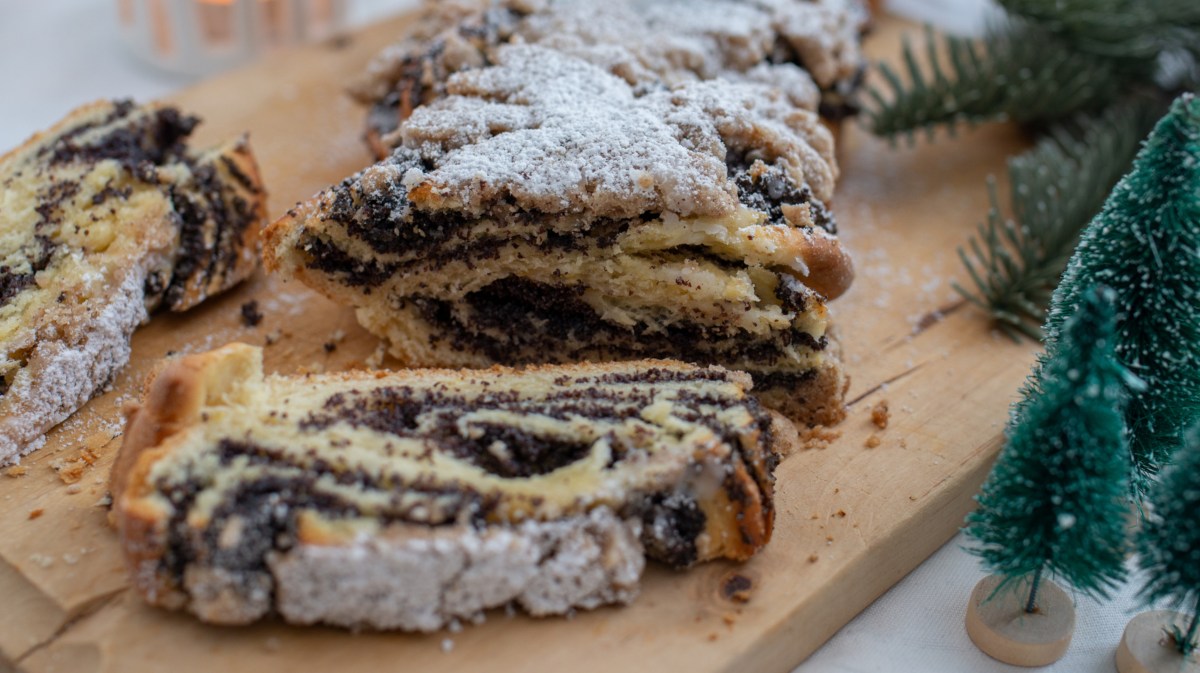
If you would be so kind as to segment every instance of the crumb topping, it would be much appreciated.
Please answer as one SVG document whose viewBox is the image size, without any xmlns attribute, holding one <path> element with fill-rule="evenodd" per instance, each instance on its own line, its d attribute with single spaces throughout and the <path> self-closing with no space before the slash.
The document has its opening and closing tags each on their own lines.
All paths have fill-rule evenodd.
<svg viewBox="0 0 1200 673">
<path fill-rule="evenodd" d="M 418 151 L 427 168 L 411 168 L 403 178 L 411 200 L 428 209 L 454 209 L 478 216 L 494 203 L 511 201 L 523 209 L 548 213 L 588 212 L 601 217 L 632 217 L 645 212 L 671 211 L 682 216 L 717 215 L 733 212 L 738 203 L 737 188 L 728 178 L 725 161 L 728 145 L 748 147 L 754 138 L 765 161 L 780 161 L 800 184 L 809 184 L 818 199 L 828 199 L 836 172 L 830 139 L 813 114 L 795 109 L 767 86 L 716 81 L 695 83 L 638 97 L 628 83 L 583 60 L 538 46 L 505 46 L 496 51 L 496 66 L 455 74 L 446 87 L 451 96 L 416 110 L 401 130 L 404 145 Z"/>
</svg>

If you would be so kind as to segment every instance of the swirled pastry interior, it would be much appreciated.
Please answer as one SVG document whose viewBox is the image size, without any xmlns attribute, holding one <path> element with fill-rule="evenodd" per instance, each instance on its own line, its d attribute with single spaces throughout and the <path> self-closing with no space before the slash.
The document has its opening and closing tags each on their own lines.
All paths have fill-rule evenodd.
<svg viewBox="0 0 1200 673">
<path fill-rule="evenodd" d="M 46 432 L 90 399 L 128 360 L 130 334 L 156 309 L 183 311 L 242 280 L 257 266 L 259 230 L 265 217 L 265 196 L 254 159 L 244 137 L 203 152 L 187 148 L 187 138 L 200 120 L 165 105 L 137 106 L 127 102 L 99 102 L 76 110 L 61 122 L 0 159 L 0 410 L 0 465 L 40 446 Z"/>
<path fill-rule="evenodd" d="M 828 206 L 837 172 L 830 135 L 814 113 L 796 108 L 777 90 L 761 84 L 713 80 L 640 94 L 625 81 L 583 59 L 533 45 L 500 47 L 493 66 L 457 73 L 447 83 L 448 96 L 416 110 L 399 130 L 405 142 L 393 155 L 297 207 L 267 229 L 266 265 L 356 308 L 362 325 L 389 341 L 392 353 L 410 366 L 460 366 L 668 357 L 751 372 L 761 399 L 800 422 L 834 422 L 842 416 L 843 377 L 825 303 L 848 288 L 853 273 Z"/>
<path fill-rule="evenodd" d="M 170 363 L 148 386 L 144 404 L 132 414 L 114 477 L 115 512 L 135 585 L 151 603 L 189 610 L 209 621 L 240 624 L 274 612 L 296 622 L 429 630 L 489 607 L 516 601 L 537 615 L 633 599 L 644 554 L 678 567 L 713 558 L 746 559 L 771 538 L 773 471 L 780 450 L 795 441 L 795 429 L 747 396 L 748 378 L 742 373 L 656 361 L 507 370 L 418 370 L 297 377 L 263 376 L 260 349 L 236 345 Z"/>
</svg>

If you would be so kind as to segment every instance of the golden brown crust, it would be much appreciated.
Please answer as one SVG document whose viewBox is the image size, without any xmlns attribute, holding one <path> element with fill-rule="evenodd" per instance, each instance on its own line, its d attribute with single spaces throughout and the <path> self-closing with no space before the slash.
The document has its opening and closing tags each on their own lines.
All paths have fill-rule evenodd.
<svg viewBox="0 0 1200 673">
<path fill-rule="evenodd" d="M 125 491 L 133 484 L 139 489 L 143 488 L 146 463 L 140 460 L 145 452 L 161 445 L 167 438 L 191 425 L 197 419 L 204 400 L 203 380 L 205 371 L 224 355 L 222 348 L 211 352 L 168 360 L 148 376 L 140 403 L 130 403 L 125 407 L 126 426 L 121 447 L 111 472 L 110 490 L 115 500 L 135 493 Z"/>
</svg>

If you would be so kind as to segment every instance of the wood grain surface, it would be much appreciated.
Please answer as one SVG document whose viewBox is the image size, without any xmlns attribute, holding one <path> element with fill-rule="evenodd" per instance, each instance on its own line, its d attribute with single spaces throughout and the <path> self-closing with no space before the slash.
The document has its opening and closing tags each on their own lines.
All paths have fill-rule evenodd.
<svg viewBox="0 0 1200 673">
<path fill-rule="evenodd" d="M 106 480 L 120 440 L 122 403 L 136 399 L 146 376 L 168 352 L 200 352 L 233 340 L 266 344 L 267 369 L 289 372 L 361 367 L 379 343 L 358 327 L 351 313 L 297 285 L 259 275 L 236 290 L 182 316 L 159 315 L 135 335 L 132 362 L 104 394 L 50 434 L 47 444 L 0 481 L 0 671 L 257 671 L 504 670 L 539 671 L 787 671 L 954 534 L 999 446 L 1005 413 L 1032 359 L 1035 347 L 998 336 L 980 314 L 955 297 L 948 283 L 962 274 L 955 250 L 986 212 L 984 182 L 1023 141 L 1015 129 L 999 125 L 961 132 L 956 139 L 893 149 L 851 124 L 844 129 L 839 154 L 843 174 L 835 207 L 843 238 L 855 257 L 858 277 L 850 293 L 832 304 L 852 377 L 852 411 L 828 445 L 794 454 L 778 468 L 778 525 L 769 548 L 747 564 L 709 563 L 680 574 L 651 564 L 635 604 L 542 621 L 493 611 L 484 624 L 439 634 L 353 633 L 269 622 L 246 628 L 213 628 L 186 616 L 145 607 L 128 588 L 114 535 L 107 525 Z M 247 69 L 208 81 L 171 99 L 206 118 L 199 139 L 207 143 L 247 129 L 261 164 L 275 214 L 369 162 L 359 137 L 363 114 L 341 90 L 376 50 L 400 34 L 407 19 L 401 17 L 367 29 L 345 41 L 276 54 Z M 867 41 L 872 55 L 895 55 L 905 24 L 884 17 Z M 266 317 L 255 329 L 240 323 L 240 306 L 254 298 Z M 891 412 L 886 430 L 871 423 L 871 408 L 885 400 Z M 750 579 L 751 589 L 731 594 L 723 588 L 734 574 Z"/>
</svg>

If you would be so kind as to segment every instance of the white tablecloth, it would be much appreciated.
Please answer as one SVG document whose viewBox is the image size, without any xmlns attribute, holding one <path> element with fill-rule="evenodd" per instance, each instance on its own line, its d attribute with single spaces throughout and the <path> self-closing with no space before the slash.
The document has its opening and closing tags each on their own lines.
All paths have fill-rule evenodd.
<svg viewBox="0 0 1200 673">
<path fill-rule="evenodd" d="M 0 149 L 4 152 L 80 103 L 104 97 L 127 96 L 142 100 L 160 96 L 192 83 L 192 78 L 165 73 L 147 66 L 128 53 L 116 36 L 115 3 L 98 0 L 0 0 Z M 982 574 L 975 559 L 960 549 L 965 542 L 960 534 L 844 628 L 796 671 L 800 673 L 965 673 L 1025 670 L 1001 664 L 980 653 L 968 640 L 963 627 L 967 596 Z M 1075 641 L 1064 659 L 1046 670 L 1056 673 L 1108 673 L 1114 670 L 1113 655 L 1125 624 L 1134 612 L 1132 583 L 1110 602 L 1100 603 L 1084 598 L 1079 599 Z M 983 24 L 984 0 L 893 0 L 891 8 L 922 20 L 933 21 L 959 32 L 973 32 Z M 351 20 L 360 23 L 414 5 L 415 0 L 352 0 Z"/>
</svg>

